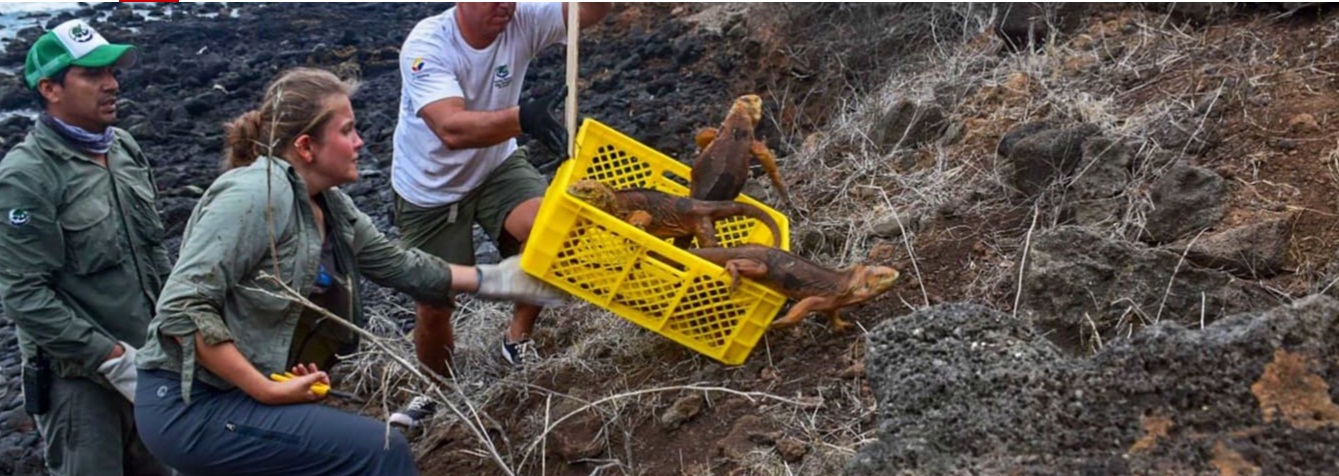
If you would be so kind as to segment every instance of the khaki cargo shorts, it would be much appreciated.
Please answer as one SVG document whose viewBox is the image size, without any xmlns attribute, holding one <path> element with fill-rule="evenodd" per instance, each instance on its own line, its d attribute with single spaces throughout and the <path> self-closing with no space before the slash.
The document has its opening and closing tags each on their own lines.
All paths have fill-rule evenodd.
<svg viewBox="0 0 1339 476">
<path fill-rule="evenodd" d="M 395 194 L 395 221 L 400 230 L 402 243 L 406 246 L 420 249 L 453 264 L 474 265 L 473 224 L 477 222 L 494 241 L 503 257 L 519 254 L 521 243 L 504 232 L 504 222 L 509 213 L 524 201 L 543 196 L 548 186 L 546 179 L 529 163 L 527 150 L 522 146 L 513 153 L 486 178 L 482 184 L 457 203 L 429 208 L 418 207 Z"/>
</svg>

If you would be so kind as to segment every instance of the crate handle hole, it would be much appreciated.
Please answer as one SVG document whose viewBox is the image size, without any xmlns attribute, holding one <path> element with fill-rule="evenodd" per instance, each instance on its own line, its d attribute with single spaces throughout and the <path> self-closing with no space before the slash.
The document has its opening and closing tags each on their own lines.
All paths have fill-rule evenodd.
<svg viewBox="0 0 1339 476">
<path fill-rule="evenodd" d="M 683 177 L 669 170 L 665 170 L 661 175 L 667 180 L 676 183 L 686 188 L 691 189 L 691 180 Z"/>
</svg>

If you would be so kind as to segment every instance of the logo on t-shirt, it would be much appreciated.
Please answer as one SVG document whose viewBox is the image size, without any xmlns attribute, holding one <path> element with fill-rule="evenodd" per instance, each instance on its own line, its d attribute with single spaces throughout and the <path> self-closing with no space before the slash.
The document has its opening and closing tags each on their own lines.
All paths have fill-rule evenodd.
<svg viewBox="0 0 1339 476">
<path fill-rule="evenodd" d="M 418 73 L 422 70 L 425 63 L 424 59 L 421 57 L 416 57 L 411 63 L 411 72 Z"/>
<path fill-rule="evenodd" d="M 505 65 L 499 65 L 495 68 L 493 84 L 495 88 L 506 88 L 512 83 L 513 79 L 512 74 L 508 66 L 504 64 Z"/>
</svg>

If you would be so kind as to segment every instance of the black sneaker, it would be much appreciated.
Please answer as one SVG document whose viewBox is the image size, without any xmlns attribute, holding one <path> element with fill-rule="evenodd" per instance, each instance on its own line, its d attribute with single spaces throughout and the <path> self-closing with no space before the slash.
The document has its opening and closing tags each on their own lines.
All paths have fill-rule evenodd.
<svg viewBox="0 0 1339 476">
<path fill-rule="evenodd" d="M 513 343 L 508 342 L 504 335 L 502 350 L 502 355 L 506 361 L 510 364 L 517 370 L 523 370 L 527 367 L 536 363 L 539 359 L 533 340 L 526 339 Z"/>
<path fill-rule="evenodd" d="M 428 418 L 435 414 L 437 410 L 436 403 L 427 396 L 415 396 L 404 409 L 393 413 L 388 419 L 389 423 L 402 426 L 408 428 L 414 428 L 419 426 Z"/>
</svg>

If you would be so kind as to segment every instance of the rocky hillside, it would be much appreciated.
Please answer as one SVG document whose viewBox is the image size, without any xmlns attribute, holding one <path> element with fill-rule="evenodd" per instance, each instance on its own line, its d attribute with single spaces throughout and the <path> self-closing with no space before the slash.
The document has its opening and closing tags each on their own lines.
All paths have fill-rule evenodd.
<svg viewBox="0 0 1339 476">
<path fill-rule="evenodd" d="M 507 308 L 468 301 L 458 319 L 460 355 L 451 406 L 414 440 L 423 474 L 1320 474 L 1336 471 L 1336 370 L 1332 258 L 1338 233 L 1339 132 L 1330 113 L 1339 103 L 1339 15 L 1321 5 L 1122 5 L 626 4 L 581 40 L 580 112 L 676 158 L 691 158 L 693 131 L 720 121 L 734 96 L 758 92 L 766 102 L 762 137 L 776 153 L 799 210 L 791 214 L 794 250 L 836 268 L 859 262 L 894 265 L 904 277 L 891 293 L 846 312 L 861 330 L 834 334 L 817 318 L 793 331 L 771 331 L 743 366 L 724 367 L 587 304 L 547 310 L 537 337 L 546 360 L 536 369 L 517 374 L 505 372 L 494 355 Z M 78 12 L 111 40 L 141 45 L 140 65 L 122 73 L 122 126 L 135 133 L 157 167 L 163 214 L 175 244 L 199 192 L 218 174 L 223 122 L 256 105 L 266 81 L 286 67 L 314 64 L 364 82 L 354 104 L 363 138 L 362 180 L 346 188 L 391 236 L 389 166 L 399 82 L 395 64 L 399 43 L 417 20 L 442 11 L 444 4 L 274 4 L 188 4 L 140 9 L 106 3 Z M 0 474 L 40 474 L 40 442 L 21 406 L 13 325 L 0 317 Z M 351 409 L 378 418 L 425 388 L 370 346 L 336 374 L 372 403 Z M 364 301 L 395 352 L 407 352 L 413 304 L 403 296 L 369 285 Z M 526 96 L 544 94 L 563 83 L 563 50 L 555 47 L 529 69 Z M 4 47 L 0 67 L 21 68 L 24 51 L 41 30 L 32 27 Z M 0 82 L 0 109 L 31 107 L 16 77 Z M 32 120 L 18 115 L 0 122 L 0 150 L 20 140 Z M 779 197 L 759 179 L 745 192 L 773 204 Z M 70 16 L 36 20 L 52 26 Z"/>
</svg>

